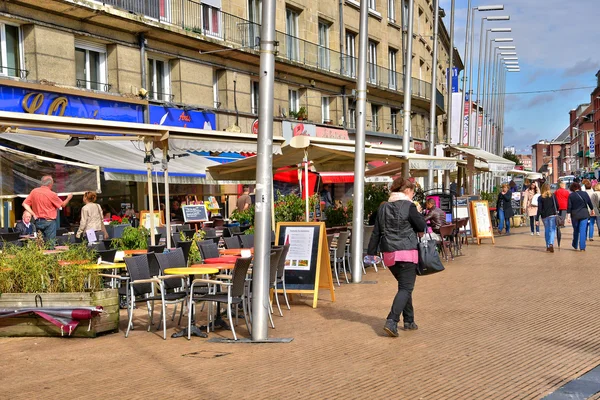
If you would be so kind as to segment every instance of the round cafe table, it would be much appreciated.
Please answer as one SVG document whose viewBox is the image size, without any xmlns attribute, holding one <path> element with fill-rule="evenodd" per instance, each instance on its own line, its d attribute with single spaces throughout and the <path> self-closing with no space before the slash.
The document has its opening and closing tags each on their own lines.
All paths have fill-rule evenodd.
<svg viewBox="0 0 600 400">
<path fill-rule="evenodd" d="M 125 269 L 127 265 L 123 262 L 120 263 L 108 264 L 107 263 L 101 264 L 88 264 L 84 265 L 81 267 L 82 269 L 95 270 L 114 269 L 112 270 Z"/>
<path fill-rule="evenodd" d="M 207 267 L 193 267 L 169 268 L 164 270 L 165 275 L 196 275 L 215 274 L 221 271 L 217 268 Z M 206 338 L 208 335 L 200 328 L 195 325 L 194 316 L 192 315 L 191 335 Z M 172 338 L 184 337 L 188 337 L 188 326 L 186 328 L 171 335 Z M 198 266 L 203 264 L 197 264 Z"/>
<path fill-rule="evenodd" d="M 220 257 L 212 258 L 207 258 L 203 260 L 204 264 L 234 264 L 239 257 L 237 256 L 224 256 Z"/>
<path fill-rule="evenodd" d="M 125 257 L 126 256 L 130 256 L 134 255 L 147 254 L 147 249 L 137 249 L 133 250 L 124 250 Z"/>
<path fill-rule="evenodd" d="M 251 254 L 255 253 L 253 248 L 247 249 L 238 248 L 234 248 L 232 249 L 220 249 L 219 252 L 222 256 L 241 256 L 242 251 L 244 250 L 248 250 L 252 253 Z"/>
<path fill-rule="evenodd" d="M 220 271 L 225 270 L 229 270 L 234 269 L 235 265 L 234 263 L 228 264 L 230 263 L 224 263 L 220 264 L 194 264 L 189 267 L 192 268 L 201 268 L 216 269 Z"/>
</svg>

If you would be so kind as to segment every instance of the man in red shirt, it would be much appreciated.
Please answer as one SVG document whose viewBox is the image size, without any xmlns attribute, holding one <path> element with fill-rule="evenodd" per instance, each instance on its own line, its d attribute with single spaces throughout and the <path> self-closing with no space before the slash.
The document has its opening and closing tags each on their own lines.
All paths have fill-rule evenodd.
<svg viewBox="0 0 600 400">
<path fill-rule="evenodd" d="M 54 240 L 56 236 L 57 225 L 56 222 L 58 209 L 66 206 L 73 196 L 70 193 L 64 201 L 60 199 L 56 193 L 51 190 L 54 182 L 52 176 L 44 176 L 41 180 L 41 187 L 32 190 L 24 202 L 23 207 L 32 215 L 38 230 L 42 232 L 45 241 L 52 247 L 54 246 Z"/>
<path fill-rule="evenodd" d="M 559 184 L 560 188 L 555 191 L 555 196 L 557 203 L 558 210 L 560 214 L 563 218 L 566 218 L 568 203 L 568 199 L 570 192 L 566 188 L 566 182 L 560 182 Z"/>
</svg>

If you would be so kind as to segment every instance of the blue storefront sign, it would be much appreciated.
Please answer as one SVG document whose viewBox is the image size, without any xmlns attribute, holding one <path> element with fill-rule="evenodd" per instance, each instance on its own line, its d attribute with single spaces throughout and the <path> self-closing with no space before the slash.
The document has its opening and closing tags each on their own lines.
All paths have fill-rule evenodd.
<svg viewBox="0 0 600 400">
<path fill-rule="evenodd" d="M 216 130 L 216 116 L 213 112 L 199 111 L 188 111 L 177 108 L 149 105 L 149 123 L 154 124 L 168 126 L 202 129 L 211 130 Z"/>
<path fill-rule="evenodd" d="M 143 105 L 110 100 L 92 98 L 81 96 L 57 93 L 0 85 L 0 110 L 4 111 L 24 113 L 95 119 L 100 120 L 139 123 L 143 123 Z"/>
</svg>

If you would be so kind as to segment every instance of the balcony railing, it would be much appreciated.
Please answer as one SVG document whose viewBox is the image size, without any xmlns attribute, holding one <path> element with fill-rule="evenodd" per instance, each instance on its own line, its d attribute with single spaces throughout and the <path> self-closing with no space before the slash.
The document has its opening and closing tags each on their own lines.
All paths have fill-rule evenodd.
<svg viewBox="0 0 600 400">
<path fill-rule="evenodd" d="M 185 30 L 193 32 L 237 46 L 252 50 L 259 50 L 261 25 L 227 13 L 205 4 L 201 4 L 198 0 L 103 0 L 104 3 L 125 9 L 129 11 L 142 14 L 168 24 L 180 26 Z M 277 52 L 277 57 L 312 68 L 327 72 L 345 76 L 355 79 L 357 75 L 357 59 L 328 48 L 276 30 Z M 404 92 L 404 74 L 373 64 L 368 64 L 368 83 L 381 88 L 400 92 Z M 430 101 L 431 89 L 430 83 L 412 77 L 412 96 Z M 436 98 L 436 105 L 444 110 L 443 96 L 438 90 Z"/>
<path fill-rule="evenodd" d="M 93 81 L 89 81 L 80 79 L 76 79 L 76 86 L 79 88 L 89 89 L 93 90 L 97 90 L 107 92 L 111 89 L 112 85 L 105 83 Z"/>
</svg>

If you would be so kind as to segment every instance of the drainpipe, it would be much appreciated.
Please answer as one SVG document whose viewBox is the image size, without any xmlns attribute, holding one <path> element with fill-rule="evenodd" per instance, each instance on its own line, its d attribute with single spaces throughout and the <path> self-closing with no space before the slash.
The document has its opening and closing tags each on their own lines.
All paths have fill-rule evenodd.
<svg viewBox="0 0 600 400">
<path fill-rule="evenodd" d="M 139 37 L 140 54 L 141 74 L 141 88 L 145 88 L 147 80 L 146 61 L 146 40 L 144 34 L 140 32 Z M 144 107 L 144 123 L 149 123 L 149 112 L 148 107 Z"/>
<path fill-rule="evenodd" d="M 345 73 L 345 62 L 344 58 L 345 52 L 344 53 L 345 41 L 344 12 L 344 0 L 339 0 L 339 34 L 340 62 L 340 71 L 342 75 Z M 341 89 L 342 99 L 342 108 L 343 116 L 342 121 L 343 129 L 346 130 L 347 128 L 347 103 L 346 90 L 345 86 Z"/>
</svg>

